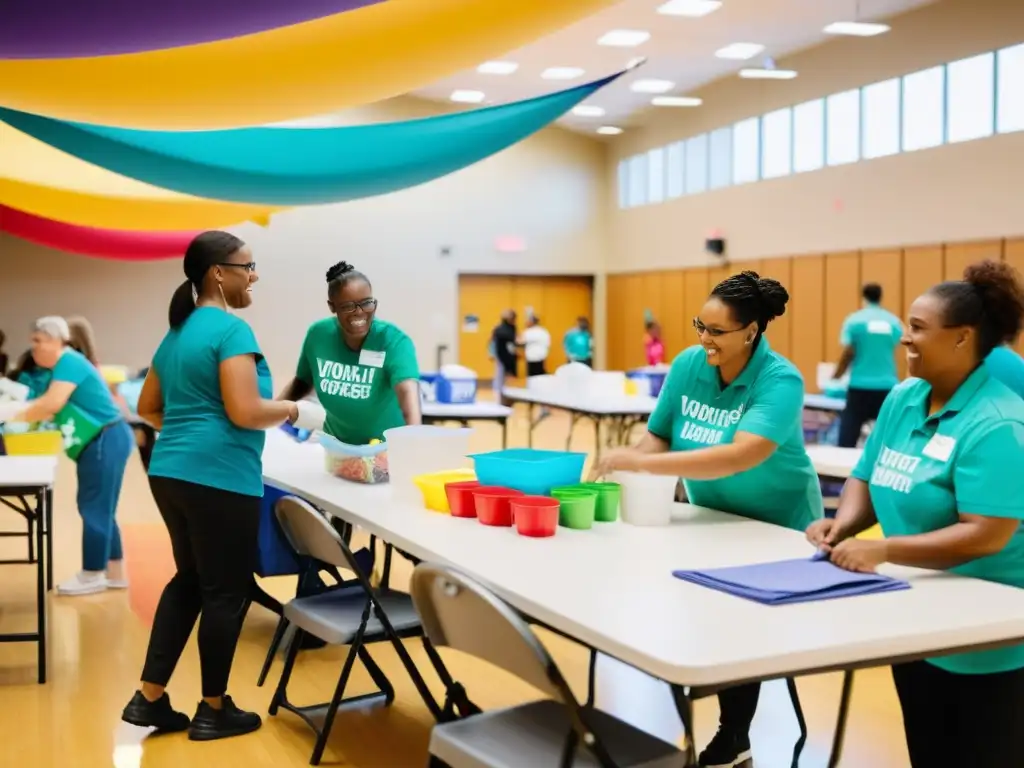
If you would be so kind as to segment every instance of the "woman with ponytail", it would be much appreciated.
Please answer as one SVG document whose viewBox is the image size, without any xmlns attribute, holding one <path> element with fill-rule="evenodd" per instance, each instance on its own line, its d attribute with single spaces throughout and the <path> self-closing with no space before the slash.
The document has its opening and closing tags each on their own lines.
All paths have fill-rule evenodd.
<svg viewBox="0 0 1024 768">
<path fill-rule="evenodd" d="M 804 386 L 802 376 L 793 364 L 772 350 L 764 333 L 770 321 L 783 314 L 790 295 L 780 283 L 747 270 L 717 284 L 693 324 L 700 342 L 675 358 L 648 424 L 648 432 L 635 447 L 606 452 L 597 469 L 600 475 L 616 469 L 681 477 L 690 503 L 802 531 L 824 514 L 819 480 L 804 447 L 802 425 Z M 741 765 L 751 758 L 749 730 L 758 704 L 760 685 L 754 682 L 719 692 L 720 729 L 699 758 L 699 766 L 726 768 Z"/>
<path fill-rule="evenodd" d="M 170 535 L 177 571 L 161 595 L 154 621 L 140 689 L 122 712 L 124 721 L 165 732 L 188 730 L 191 740 L 212 740 L 251 732 L 262 725 L 259 715 L 239 709 L 226 693 L 233 657 L 250 598 L 256 558 L 262 483 L 262 454 L 266 429 L 297 419 L 296 403 L 272 400 L 271 374 L 250 326 L 230 311 L 249 307 L 258 277 L 250 249 L 234 235 L 217 231 L 200 234 L 191 242 L 184 257 L 185 280 L 175 291 L 169 307 L 170 328 L 156 352 L 139 397 L 138 414 L 160 431 L 149 466 L 150 487 Z M 203 695 L 193 719 L 173 709 L 165 689 L 197 620 Z"/>
<path fill-rule="evenodd" d="M 895 387 L 887 397 L 860 460 L 844 488 L 835 520 L 816 521 L 807 531 L 808 539 L 842 568 L 870 573 L 883 563 L 942 570 L 1024 588 L 1024 401 L 995 377 L 985 362 L 993 350 L 1016 339 L 1024 325 L 1024 286 L 1018 273 L 1008 264 L 986 261 L 967 267 L 962 280 L 940 283 L 912 302 L 902 343 L 906 350 L 909 378 Z M 894 665 L 892 671 L 901 706 L 912 768 L 947 766 L 995 768 L 1024 765 L 1024 644 Z M 854 538 L 878 522 L 886 538 L 872 541 Z"/>
</svg>

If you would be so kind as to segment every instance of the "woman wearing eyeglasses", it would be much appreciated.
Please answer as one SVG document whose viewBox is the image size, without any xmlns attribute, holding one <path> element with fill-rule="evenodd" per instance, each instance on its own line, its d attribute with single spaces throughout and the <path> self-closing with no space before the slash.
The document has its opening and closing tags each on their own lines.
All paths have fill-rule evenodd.
<svg viewBox="0 0 1024 768">
<path fill-rule="evenodd" d="M 338 262 L 327 271 L 328 307 L 335 316 L 316 321 L 307 331 L 294 378 L 280 396 L 287 400 L 301 400 L 315 390 L 327 416 L 323 428 L 326 433 L 349 445 L 364 445 L 375 439 L 383 439 L 383 432 L 392 427 L 421 424 L 418 362 L 412 340 L 394 324 L 375 318 L 377 304 L 368 278 L 347 262 Z"/>
<path fill-rule="evenodd" d="M 804 447 L 802 427 L 804 380 L 793 364 L 772 350 L 763 334 L 771 320 L 783 314 L 789 295 L 781 284 L 748 271 L 728 278 L 716 286 L 694 322 L 701 345 L 688 348 L 675 359 L 648 423 L 648 432 L 637 446 L 606 452 L 597 469 L 598 475 L 619 469 L 682 477 L 690 503 L 802 531 L 824 514 L 818 478 Z M 759 698 L 759 683 L 724 690 L 720 694 L 720 730 L 699 758 L 699 766 L 729 768 L 742 764 L 751 757 L 749 730 Z M 750 629 L 737 626 L 737 633 Z"/>
</svg>

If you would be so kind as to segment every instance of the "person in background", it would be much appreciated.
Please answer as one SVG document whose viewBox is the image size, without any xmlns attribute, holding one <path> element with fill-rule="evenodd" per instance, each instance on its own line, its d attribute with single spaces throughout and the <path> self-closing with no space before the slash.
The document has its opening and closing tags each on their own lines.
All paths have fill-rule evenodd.
<svg viewBox="0 0 1024 768">
<path fill-rule="evenodd" d="M 792 363 L 771 349 L 764 332 L 771 321 L 784 313 L 789 295 L 780 283 L 748 271 L 727 278 L 716 286 L 693 323 L 700 342 L 675 357 L 648 424 L 648 432 L 635 447 L 606 451 L 596 467 L 598 476 L 617 470 L 682 477 L 689 503 L 802 531 L 824 514 L 819 480 L 804 446 L 802 424 L 804 385 L 801 374 Z M 749 731 L 759 698 L 760 684 L 754 683 L 727 688 L 719 693 L 720 729 L 699 757 L 699 766 L 733 768 L 751 758 Z"/>
<path fill-rule="evenodd" d="M 527 317 L 527 326 L 520 338 L 519 343 L 524 349 L 524 355 L 527 367 L 527 377 L 547 375 L 546 361 L 550 352 L 551 342 L 551 335 L 542 325 L 539 318 L 534 315 Z M 536 422 L 551 416 L 551 412 L 547 407 L 542 407 Z"/>
<path fill-rule="evenodd" d="M 1024 398 L 1024 359 L 1008 344 L 1001 344 L 992 350 L 985 360 L 985 364 L 991 376 L 1002 383 L 1019 396 Z M 1015 343 L 1015 339 L 1009 343 Z"/>
<path fill-rule="evenodd" d="M 6 334 L 0 329 L 0 377 L 6 376 L 9 368 L 9 356 L 3 348 L 6 341 Z"/>
<path fill-rule="evenodd" d="M 842 352 L 834 373 L 834 379 L 839 380 L 850 370 L 850 377 L 845 406 L 840 418 L 838 443 L 840 447 L 856 447 L 864 425 L 876 419 L 887 394 L 899 382 L 894 354 L 903 331 L 901 321 L 894 315 L 881 307 L 882 289 L 878 284 L 868 283 L 862 289 L 864 306 L 845 319 L 841 331 Z"/>
<path fill-rule="evenodd" d="M 563 342 L 565 353 L 569 362 L 578 362 L 593 367 L 593 342 L 589 320 L 584 317 L 579 317 L 575 326 L 569 329 L 565 335 Z"/>
<path fill-rule="evenodd" d="M 169 533 L 177 571 L 164 589 L 156 610 L 140 686 L 122 712 L 124 722 L 167 732 L 188 730 L 190 740 L 212 740 L 249 733 L 262 726 L 260 715 L 237 708 L 226 689 L 243 620 L 249 605 L 257 561 L 261 498 L 263 494 L 262 464 L 265 430 L 298 418 L 297 404 L 273 400 L 271 373 L 249 324 L 229 311 L 249 307 L 258 277 L 249 247 L 230 233 L 213 231 L 195 236 L 186 251 L 183 264 L 186 279 L 173 293 L 168 312 L 170 328 L 156 351 L 139 397 L 138 414 L 160 431 L 149 465 L 150 488 Z M 192 719 L 174 710 L 165 689 L 197 622 L 203 696 Z"/>
<path fill-rule="evenodd" d="M 77 503 L 83 523 L 82 570 L 56 588 L 60 595 L 84 595 L 128 586 L 123 567 L 122 541 L 115 517 L 125 471 L 134 441 L 129 427 L 95 366 L 70 345 L 71 334 L 65 318 L 50 316 L 36 321 L 32 335 L 32 357 L 39 368 L 49 371 L 49 382 L 44 391 L 36 393 L 14 420 L 24 422 L 53 422 L 62 433 L 65 453 L 77 463 Z"/>
<path fill-rule="evenodd" d="M 294 376 L 278 397 L 287 400 L 300 400 L 315 392 L 326 413 L 324 431 L 342 442 L 354 445 L 364 445 L 375 439 L 384 439 L 384 430 L 405 425 L 419 425 L 421 420 L 418 360 L 414 344 L 407 334 L 392 323 L 376 318 L 377 301 L 368 278 L 343 260 L 327 270 L 327 304 L 332 315 L 312 324 L 306 333 Z"/>
<path fill-rule="evenodd" d="M 91 325 L 86 318 L 79 316 L 68 316 L 66 319 L 69 327 L 70 335 L 70 345 L 84 356 L 93 366 L 100 367 L 96 350 L 95 336 Z"/>
<path fill-rule="evenodd" d="M 495 398 L 500 403 L 505 401 L 502 394 L 506 378 L 510 376 L 514 378 L 518 376 L 518 364 L 516 314 L 513 309 L 507 309 L 502 314 L 500 323 L 493 329 L 489 347 L 495 363 L 495 372 L 492 386 L 495 393 Z"/>
<path fill-rule="evenodd" d="M 871 572 L 884 563 L 941 570 L 1024 588 L 1024 400 L 991 375 L 985 361 L 994 349 L 1015 339 L 1024 325 L 1024 290 L 1019 275 L 1009 264 L 986 261 L 967 267 L 963 280 L 940 283 L 912 302 L 902 343 L 906 350 L 910 378 L 892 390 L 842 495 L 835 520 L 818 520 L 807 529 L 807 538 L 837 565 L 850 571 Z M 1024 645 L 895 664 L 892 672 L 902 711 L 912 768 L 946 767 L 1001 768 L 1024 765 Z M 864 541 L 854 537 L 878 522 L 886 538 Z"/>
<path fill-rule="evenodd" d="M 645 354 L 648 366 L 659 366 L 664 364 L 665 360 L 665 347 L 661 337 L 661 327 L 655 320 L 647 323 L 646 328 L 646 332 L 644 340 Z"/>
<path fill-rule="evenodd" d="M 39 396 L 46 391 L 50 381 L 52 372 L 38 365 L 33 358 L 31 348 L 23 353 L 14 369 L 10 371 L 9 378 L 22 384 L 29 388 L 29 399 Z"/>
</svg>

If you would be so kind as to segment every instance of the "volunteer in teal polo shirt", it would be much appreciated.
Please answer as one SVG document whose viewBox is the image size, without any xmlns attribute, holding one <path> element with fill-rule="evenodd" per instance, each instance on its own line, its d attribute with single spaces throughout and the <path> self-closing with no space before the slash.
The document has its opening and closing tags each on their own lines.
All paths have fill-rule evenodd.
<svg viewBox="0 0 1024 768">
<path fill-rule="evenodd" d="M 903 338 L 911 378 L 896 387 L 888 397 L 859 462 L 845 488 L 836 520 L 816 522 L 807 532 L 811 542 L 831 553 L 832 562 L 850 570 L 870 571 L 885 562 L 947 571 L 1024 588 L 1024 401 L 993 376 L 984 362 L 993 349 L 1016 338 L 1024 322 L 1024 289 L 1016 272 L 1006 263 L 984 262 L 967 268 L 964 280 L 940 284 L 916 300 L 909 310 L 909 329 Z M 894 665 L 893 674 L 902 707 L 909 751 L 914 768 L 950 765 L 989 768 L 1024 765 L 1024 645 Z M 886 539 L 869 541 L 851 538 L 878 520 Z"/>
<path fill-rule="evenodd" d="M 842 353 L 835 372 L 835 379 L 841 379 L 848 370 L 850 375 L 845 408 L 840 419 L 839 447 L 856 447 L 863 427 L 867 423 L 876 419 L 887 394 L 898 382 L 895 354 L 903 331 L 900 319 L 880 306 L 882 287 L 872 282 L 863 287 L 864 306 L 846 318 L 841 329 Z"/>
<path fill-rule="evenodd" d="M 802 377 L 793 364 L 772 350 L 763 334 L 769 322 L 783 313 L 789 296 L 781 284 L 746 271 L 719 283 L 693 322 L 701 343 L 684 351 L 674 361 L 648 424 L 648 433 L 636 447 L 606 452 L 596 471 L 601 475 L 616 469 L 682 477 L 691 503 L 799 530 L 822 516 L 823 504 L 818 479 L 803 444 L 802 419 L 804 388 Z M 721 715 L 719 731 L 698 760 L 701 766 L 738 765 L 751 756 L 749 730 L 758 702 L 759 683 L 727 689 L 719 694 Z"/>
</svg>

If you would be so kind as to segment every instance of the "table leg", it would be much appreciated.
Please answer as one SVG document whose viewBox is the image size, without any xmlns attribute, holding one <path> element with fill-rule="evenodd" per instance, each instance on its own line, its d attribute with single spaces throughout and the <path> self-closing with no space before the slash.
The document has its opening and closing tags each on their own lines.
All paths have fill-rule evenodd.
<svg viewBox="0 0 1024 768">
<path fill-rule="evenodd" d="M 508 448 L 508 417 L 501 418 L 502 436 L 502 444 L 503 448 Z"/>
<path fill-rule="evenodd" d="M 45 513 L 44 517 L 45 521 L 46 541 L 46 575 L 47 591 L 52 591 L 54 583 L 53 574 L 53 493 L 52 488 L 47 488 L 44 494 L 45 502 Z"/>
<path fill-rule="evenodd" d="M 697 760 L 694 731 L 693 702 L 688 692 L 684 687 L 677 685 L 671 685 L 672 694 L 683 725 L 686 742 L 686 746 L 684 750 L 686 757 L 685 765 L 689 768 L 697 766 Z"/>
<path fill-rule="evenodd" d="M 786 679 L 786 683 L 800 731 L 800 735 L 795 745 L 791 764 L 791 768 L 799 768 L 799 762 L 808 734 L 805 720 L 798 692 L 794 678 L 791 677 Z"/>
<path fill-rule="evenodd" d="M 38 519 L 35 530 L 38 557 L 36 562 L 37 568 L 37 622 L 38 644 L 38 684 L 44 684 L 47 678 L 46 661 L 47 652 L 46 641 L 46 597 L 44 551 L 44 534 L 43 519 Z M 37 508 L 40 512 L 44 509 L 46 493 L 43 488 L 37 493 L 36 502 Z"/>
<path fill-rule="evenodd" d="M 846 724 L 847 722 L 853 682 L 854 672 L 848 669 L 844 674 L 837 723 L 828 764 L 828 768 L 837 768 L 841 757 Z"/>
<path fill-rule="evenodd" d="M 528 447 L 533 448 L 533 439 L 534 421 L 533 417 L 535 404 L 531 402 L 528 405 Z"/>
<path fill-rule="evenodd" d="M 596 456 L 600 456 L 601 444 L 601 417 L 594 417 L 595 441 L 595 446 Z"/>
</svg>

